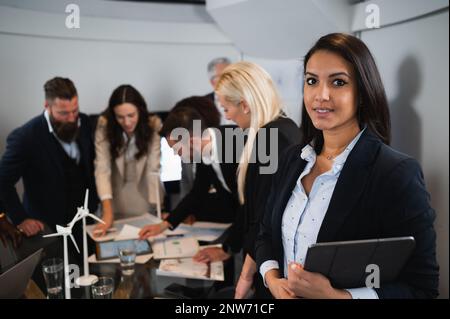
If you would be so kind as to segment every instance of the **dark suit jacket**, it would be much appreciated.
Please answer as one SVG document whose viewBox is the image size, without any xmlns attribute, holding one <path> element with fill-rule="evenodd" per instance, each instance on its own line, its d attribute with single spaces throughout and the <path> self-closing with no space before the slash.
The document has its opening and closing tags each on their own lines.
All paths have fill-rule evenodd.
<svg viewBox="0 0 450 319">
<path fill-rule="evenodd" d="M 34 118 L 22 126 L 16 129 L 8 136 L 6 150 L 0 162 L 0 198 L 8 215 L 16 225 L 28 218 L 34 218 L 44 222 L 53 228 L 57 224 L 63 224 L 67 222 L 67 216 L 65 216 L 66 196 L 64 192 L 65 178 L 57 147 L 61 147 L 52 133 L 49 132 L 47 121 L 43 114 Z M 81 164 L 87 180 L 90 193 L 89 199 L 89 210 L 96 211 L 98 202 L 93 171 L 93 160 L 95 152 L 93 144 L 91 128 L 88 117 L 84 114 L 80 114 L 81 125 L 77 141 L 79 146 L 82 160 Z M 15 185 L 21 177 L 23 180 L 24 190 L 23 205 L 20 200 L 16 190 Z M 75 207 L 72 215 L 76 213 Z"/>
<path fill-rule="evenodd" d="M 181 201 L 177 206 L 170 214 L 167 220 L 173 227 L 177 227 L 189 214 L 194 214 L 198 220 L 226 223 L 232 223 L 235 219 L 236 211 L 239 205 L 237 194 L 236 172 L 238 165 L 238 161 L 234 161 L 230 163 L 225 162 L 225 135 L 225 130 L 228 128 L 239 129 L 234 126 L 222 126 L 218 128 L 221 134 L 220 148 L 219 153 L 222 158 L 222 162 L 220 164 L 220 168 L 225 182 L 231 193 L 226 190 L 218 178 L 212 166 L 201 163 L 196 163 L 196 173 L 192 189 Z M 235 143 L 233 143 L 232 149 L 240 154 Z M 213 188 L 216 192 L 210 192 Z"/>
<path fill-rule="evenodd" d="M 416 241 L 416 247 L 411 257 L 402 271 L 397 281 L 384 285 L 376 291 L 380 298 L 429 298 L 438 296 L 438 267 L 436 259 L 435 244 L 436 235 L 433 226 L 435 214 L 429 203 L 429 195 L 426 190 L 421 169 L 417 161 L 402 154 L 383 144 L 380 139 L 366 129 L 348 157 L 335 187 L 329 206 L 318 235 L 317 242 L 326 242 L 409 236 L 413 236 Z M 256 245 L 258 270 L 262 263 L 268 260 L 278 260 L 280 267 L 280 273 L 283 274 L 283 252 L 281 222 L 285 208 L 297 181 L 306 164 L 300 157 L 302 145 L 289 148 L 282 158 L 279 170 L 274 179 L 265 214 Z"/>
<path fill-rule="evenodd" d="M 266 203 L 267 197 L 271 187 L 273 174 L 261 174 L 260 168 L 269 165 L 262 163 L 261 159 L 257 159 L 255 163 L 249 163 L 246 178 L 244 190 L 245 202 L 241 207 L 229 236 L 225 243 L 230 249 L 236 252 L 243 248 L 244 256 L 248 253 L 255 260 L 255 241 L 259 230 L 259 226 L 262 218 Z M 271 154 L 271 161 L 277 161 L 278 164 L 279 155 L 289 146 L 299 143 L 301 134 L 299 128 L 291 119 L 284 117 L 279 118 L 265 125 L 267 134 L 263 136 L 258 132 L 253 152 L 256 151 L 261 139 L 266 146 L 265 154 L 268 154 L 271 149 L 270 144 L 276 141 L 276 154 Z M 274 137 L 272 129 L 278 129 L 277 136 Z"/>
<path fill-rule="evenodd" d="M 210 99 L 214 104 L 215 100 L 215 94 L 216 93 L 213 92 L 209 93 L 205 95 L 204 96 L 204 97 Z"/>
</svg>

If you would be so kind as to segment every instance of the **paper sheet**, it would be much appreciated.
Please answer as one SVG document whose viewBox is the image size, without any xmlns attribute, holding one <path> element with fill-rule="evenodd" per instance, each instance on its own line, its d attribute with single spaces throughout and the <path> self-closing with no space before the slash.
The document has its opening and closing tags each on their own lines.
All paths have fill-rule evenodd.
<svg viewBox="0 0 450 319">
<path fill-rule="evenodd" d="M 141 229 L 141 228 L 136 227 L 131 225 L 125 224 L 122 229 L 116 237 L 115 235 L 114 241 L 124 240 L 133 239 L 138 239 L 139 237 L 139 233 Z"/>
<path fill-rule="evenodd" d="M 96 242 L 100 242 L 114 240 L 120 233 L 125 225 L 128 225 L 136 227 L 140 229 L 144 226 L 149 224 L 153 224 L 161 222 L 161 220 L 155 216 L 150 214 L 146 213 L 142 215 L 134 217 L 117 220 L 114 222 L 112 227 L 113 231 L 108 231 L 106 235 L 102 237 L 96 237 L 93 232 L 96 225 L 89 225 L 86 227 L 88 235 Z"/>
<path fill-rule="evenodd" d="M 156 259 L 177 258 L 190 257 L 194 256 L 198 252 L 199 248 L 198 242 L 195 238 L 191 237 L 186 237 L 182 237 L 168 238 L 158 238 L 150 239 L 155 260 Z"/>
<path fill-rule="evenodd" d="M 159 267 L 156 271 L 156 274 L 162 276 L 166 276 L 198 279 L 209 280 L 224 281 L 224 271 L 222 262 L 204 263 L 195 262 L 192 258 L 181 258 L 177 259 L 168 259 L 162 260 Z"/>
<path fill-rule="evenodd" d="M 97 242 L 101 242 L 113 240 L 134 239 L 138 239 L 140 229 L 146 225 L 159 223 L 162 221 L 158 217 L 149 214 L 145 214 L 135 217 L 123 219 L 115 221 L 112 227 L 105 236 L 99 237 L 94 236 L 94 231 L 95 225 L 87 225 L 87 231 L 89 235 L 93 240 Z M 168 236 L 172 236 L 184 234 L 188 234 L 191 230 L 188 228 L 179 227 L 173 231 L 167 230 L 161 234 L 152 238 L 165 238 Z"/>
</svg>

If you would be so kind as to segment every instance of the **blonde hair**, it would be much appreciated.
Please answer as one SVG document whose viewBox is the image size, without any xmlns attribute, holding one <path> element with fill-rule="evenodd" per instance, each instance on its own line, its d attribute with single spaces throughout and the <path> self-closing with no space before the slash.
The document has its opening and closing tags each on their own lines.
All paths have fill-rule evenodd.
<svg viewBox="0 0 450 319">
<path fill-rule="evenodd" d="M 218 81 L 215 88 L 216 93 L 220 95 L 229 102 L 237 105 L 244 100 L 250 108 L 250 112 L 251 118 L 248 138 L 241 156 L 237 174 L 238 191 L 241 204 L 245 203 L 244 191 L 246 175 L 256 136 L 259 129 L 268 123 L 279 117 L 282 113 L 281 100 L 273 82 L 269 74 L 261 67 L 251 62 L 241 61 L 230 65 L 226 67 Z"/>
</svg>

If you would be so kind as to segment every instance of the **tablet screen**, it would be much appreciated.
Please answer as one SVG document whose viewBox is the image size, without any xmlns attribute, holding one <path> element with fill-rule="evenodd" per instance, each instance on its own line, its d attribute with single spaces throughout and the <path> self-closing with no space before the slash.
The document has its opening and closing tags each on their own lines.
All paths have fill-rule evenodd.
<svg viewBox="0 0 450 319">
<path fill-rule="evenodd" d="M 118 253 L 120 249 L 133 248 L 136 252 L 137 255 L 140 255 L 152 253 L 151 246 L 147 240 L 141 240 L 133 239 L 131 240 L 112 241 L 100 242 L 96 242 L 96 251 L 97 259 L 100 260 L 107 259 L 118 258 Z"/>
</svg>

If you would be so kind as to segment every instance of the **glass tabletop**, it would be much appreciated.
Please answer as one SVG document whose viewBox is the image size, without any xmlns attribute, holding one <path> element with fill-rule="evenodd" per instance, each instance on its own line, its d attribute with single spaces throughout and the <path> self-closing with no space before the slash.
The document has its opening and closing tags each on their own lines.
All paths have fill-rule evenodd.
<svg viewBox="0 0 450 319">
<path fill-rule="evenodd" d="M 213 289 L 216 282 L 207 280 L 182 278 L 157 275 L 156 270 L 159 265 L 159 261 L 152 259 L 145 264 L 136 264 L 134 273 L 130 275 L 123 275 L 121 269 L 120 264 L 116 263 L 106 263 L 90 264 L 90 273 L 100 277 L 110 277 L 114 279 L 114 286 L 113 299 L 142 299 L 165 298 L 176 298 L 176 296 L 165 291 L 166 287 L 173 284 L 177 284 L 196 289 L 200 294 L 200 298 L 206 298 L 209 292 Z M 91 286 L 80 287 L 78 288 L 71 288 L 71 294 L 72 298 L 88 299 L 92 298 Z"/>
</svg>

